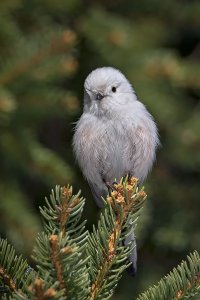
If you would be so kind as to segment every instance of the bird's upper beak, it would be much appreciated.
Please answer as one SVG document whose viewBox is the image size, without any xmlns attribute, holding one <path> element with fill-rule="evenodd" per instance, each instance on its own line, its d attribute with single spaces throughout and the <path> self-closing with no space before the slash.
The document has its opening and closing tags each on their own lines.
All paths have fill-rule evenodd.
<svg viewBox="0 0 200 300">
<path fill-rule="evenodd" d="M 98 101 L 100 101 L 106 96 L 104 94 L 96 91 L 91 90 L 87 88 L 85 88 L 86 93 L 90 96 L 91 100 L 92 98 Z"/>
<path fill-rule="evenodd" d="M 104 98 L 104 95 L 100 93 L 97 93 L 96 96 L 96 100 L 100 101 L 101 100 Z"/>
</svg>

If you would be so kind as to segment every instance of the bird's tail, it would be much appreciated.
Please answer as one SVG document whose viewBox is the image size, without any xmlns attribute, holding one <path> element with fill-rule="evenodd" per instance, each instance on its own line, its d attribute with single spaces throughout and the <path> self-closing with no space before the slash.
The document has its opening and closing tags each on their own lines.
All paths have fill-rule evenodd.
<svg viewBox="0 0 200 300">
<path fill-rule="evenodd" d="M 135 275 L 137 271 L 137 251 L 136 238 L 133 230 L 132 229 L 128 236 L 127 235 L 124 241 L 124 245 L 126 246 L 130 246 L 132 250 L 131 249 L 131 253 L 129 257 L 130 258 L 128 258 L 131 263 L 131 264 L 127 270 L 129 275 L 134 276 L 136 276 Z"/>
</svg>

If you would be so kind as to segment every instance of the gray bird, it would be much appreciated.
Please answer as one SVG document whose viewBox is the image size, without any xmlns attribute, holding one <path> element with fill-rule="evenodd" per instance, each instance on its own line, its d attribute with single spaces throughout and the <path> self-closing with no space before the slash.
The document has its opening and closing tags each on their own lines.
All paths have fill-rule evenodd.
<svg viewBox="0 0 200 300">
<path fill-rule="evenodd" d="M 123 177 L 127 175 L 137 177 L 142 182 L 146 177 L 152 166 L 155 159 L 156 148 L 159 142 L 156 124 L 151 115 L 142 103 L 138 100 L 133 88 L 124 75 L 117 69 L 110 67 L 102 67 L 91 72 L 86 79 L 84 85 L 84 106 L 83 113 L 76 125 L 73 141 L 73 146 L 76 158 L 84 175 L 88 182 L 95 199 L 98 206 L 102 207 L 103 203 L 101 198 L 107 196 L 108 192 L 108 185 L 116 180 L 118 181 Z M 136 271 L 137 252 L 135 247 L 129 258 L 132 263 L 132 274 Z M 125 244 L 132 243 L 136 246 L 134 233 L 125 239 Z"/>
</svg>

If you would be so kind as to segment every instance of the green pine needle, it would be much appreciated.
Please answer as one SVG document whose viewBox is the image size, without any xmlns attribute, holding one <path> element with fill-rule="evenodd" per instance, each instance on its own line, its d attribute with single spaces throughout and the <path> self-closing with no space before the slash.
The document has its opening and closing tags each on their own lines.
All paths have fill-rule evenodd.
<svg viewBox="0 0 200 300">
<path fill-rule="evenodd" d="M 167 276 L 160 280 L 158 284 L 154 286 L 149 288 L 146 292 L 141 294 L 136 300 L 172 300 L 191 299 L 197 295 L 200 295 L 200 256 L 196 250 L 194 253 L 187 256 L 187 261 L 183 261 L 178 267 L 173 269 Z"/>
<path fill-rule="evenodd" d="M 0 293 L 1 299 L 33 300 L 54 299 L 67 300 L 101 300 L 110 299 L 124 271 L 130 264 L 128 258 L 133 248 L 132 244 L 125 245 L 124 239 L 131 235 L 135 227 L 138 215 L 146 199 L 146 195 L 143 189 L 138 189 L 136 177 L 131 179 L 127 177 L 119 182 L 104 200 L 105 206 L 101 214 L 97 227 L 93 226 L 93 230 L 90 234 L 85 228 L 85 221 L 81 221 L 85 199 L 80 196 L 80 192 L 74 195 L 71 187 L 57 187 L 51 192 L 50 199 L 46 199 L 46 205 L 40 209 L 44 222 L 44 232 L 38 234 L 33 252 L 33 257 L 36 263 L 36 271 L 30 268 L 25 260 L 17 256 L 13 247 L 8 244 L 6 240 L 0 240 Z M 175 268 L 155 286 L 139 296 L 136 300 L 169 300 L 190 299 L 200 295 L 200 255 L 195 251 L 188 259 Z"/>
<path fill-rule="evenodd" d="M 64 291 L 62 290 L 58 290 L 58 286 L 59 286 L 58 282 L 53 282 L 51 277 L 47 274 L 46 274 L 43 279 L 39 278 L 36 278 L 28 288 L 24 294 L 22 291 L 19 291 L 14 294 L 14 298 L 10 298 L 12 299 L 19 300 L 35 300 L 52 299 L 57 300 L 55 299 L 62 300 L 66 300 L 67 298 L 68 297 L 64 296 Z"/>
<path fill-rule="evenodd" d="M 46 206 L 39 209 L 44 219 L 46 232 L 57 232 L 57 233 L 61 232 L 64 234 L 66 231 L 75 242 L 80 245 L 84 241 L 87 236 L 87 231 L 84 230 L 86 221 L 84 221 L 79 224 L 85 202 L 85 199 L 82 197 L 80 197 L 80 191 L 75 196 L 73 193 L 72 187 L 68 186 L 66 187 L 62 187 L 56 186 L 55 190 L 52 190 L 49 201 L 46 197 Z"/>
<path fill-rule="evenodd" d="M 104 200 L 105 208 L 102 214 L 101 214 L 97 229 L 94 227 L 93 232 L 89 235 L 87 251 L 90 260 L 89 264 L 92 271 L 90 275 L 92 284 L 91 289 L 91 299 L 108 299 L 112 296 L 120 278 L 121 278 L 123 271 L 131 264 L 127 259 L 133 249 L 133 245 L 124 245 L 123 240 L 130 235 L 130 233 L 134 228 L 134 223 L 137 216 L 137 212 L 141 209 L 146 197 L 146 195 L 143 190 L 138 190 L 136 178 L 132 178 L 128 181 L 128 177 L 121 180 L 119 184 L 114 184 L 114 191 L 110 192 L 109 196 Z"/>
<path fill-rule="evenodd" d="M 9 244 L 8 244 L 7 240 L 0 239 L 0 289 L 0 293 L 8 292 L 8 294 L 16 291 L 19 289 L 24 290 L 27 285 L 34 277 L 34 273 L 30 268 L 26 260 L 23 259 L 21 255 L 17 256 L 15 251 L 13 247 Z"/>
<path fill-rule="evenodd" d="M 45 223 L 45 232 L 39 234 L 36 240 L 36 245 L 33 252 L 33 257 L 36 262 L 41 278 L 44 278 L 45 273 L 49 274 L 53 282 L 57 281 L 58 283 L 59 290 L 63 290 L 64 296 L 68 297 L 68 299 L 88 299 L 89 291 L 89 277 L 86 265 L 87 258 L 85 251 L 88 233 L 85 229 L 85 221 L 80 223 L 80 220 L 85 202 L 84 198 L 80 197 L 80 192 L 74 195 L 70 186 L 62 187 L 57 186 L 50 196 L 49 201 L 46 197 L 46 206 L 39 208 Z"/>
</svg>

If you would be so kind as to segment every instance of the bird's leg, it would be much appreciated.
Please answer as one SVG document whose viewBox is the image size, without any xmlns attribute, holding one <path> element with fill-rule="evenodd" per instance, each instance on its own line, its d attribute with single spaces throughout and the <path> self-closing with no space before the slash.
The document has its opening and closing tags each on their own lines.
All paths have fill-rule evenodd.
<svg viewBox="0 0 200 300">
<path fill-rule="evenodd" d="M 131 179 L 132 175 L 131 176 L 130 172 L 127 173 L 128 179 L 128 181 Z"/>
<path fill-rule="evenodd" d="M 112 191 L 116 190 L 115 186 L 114 185 L 118 183 L 116 182 L 111 183 L 105 180 L 105 178 L 102 178 L 104 183 L 109 191 L 109 189 Z"/>
</svg>

